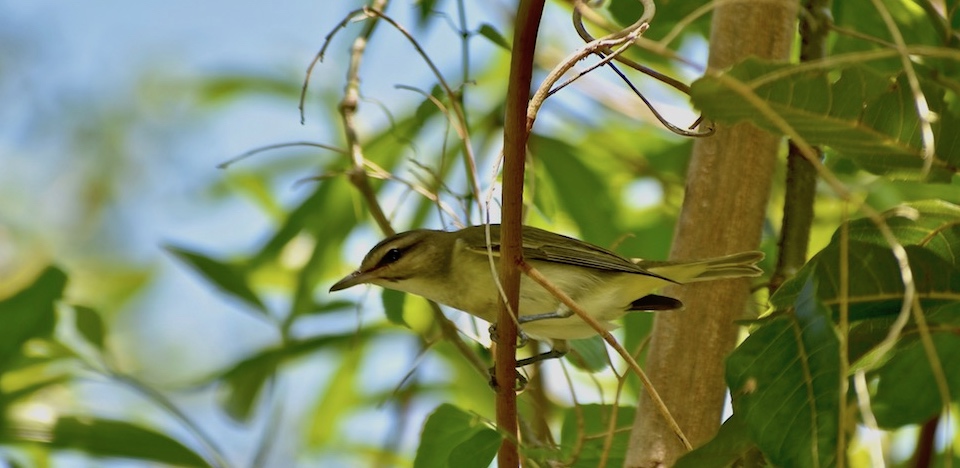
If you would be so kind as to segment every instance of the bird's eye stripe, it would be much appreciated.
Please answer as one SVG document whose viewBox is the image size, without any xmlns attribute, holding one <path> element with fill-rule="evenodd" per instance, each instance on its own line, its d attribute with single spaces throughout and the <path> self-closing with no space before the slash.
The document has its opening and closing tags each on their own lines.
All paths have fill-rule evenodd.
<svg viewBox="0 0 960 468">
<path fill-rule="evenodd" d="M 402 256 L 403 251 L 397 248 L 392 248 L 385 253 L 378 263 L 378 266 L 383 266 L 388 265 L 394 263 L 399 260 Z"/>
</svg>

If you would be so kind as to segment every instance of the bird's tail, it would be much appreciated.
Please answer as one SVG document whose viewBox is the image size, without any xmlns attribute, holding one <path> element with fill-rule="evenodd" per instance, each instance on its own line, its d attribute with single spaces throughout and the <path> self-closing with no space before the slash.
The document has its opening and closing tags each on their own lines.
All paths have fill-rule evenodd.
<svg viewBox="0 0 960 468">
<path fill-rule="evenodd" d="M 764 258 L 764 253 L 757 251 L 748 251 L 719 257 L 687 262 L 681 261 L 674 262 L 636 261 L 637 265 L 647 270 L 680 283 L 685 283 L 714 280 L 727 278 L 754 277 L 760 276 L 763 272 L 756 264 Z"/>
</svg>

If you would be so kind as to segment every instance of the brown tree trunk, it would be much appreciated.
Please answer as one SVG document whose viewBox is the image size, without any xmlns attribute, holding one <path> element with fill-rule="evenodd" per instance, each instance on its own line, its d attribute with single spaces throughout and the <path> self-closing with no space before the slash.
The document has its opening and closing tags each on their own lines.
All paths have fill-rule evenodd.
<svg viewBox="0 0 960 468">
<path fill-rule="evenodd" d="M 742 318 L 748 303 L 750 282 L 745 279 L 678 287 L 666 292 L 683 300 L 687 309 L 678 313 L 662 313 L 656 317 L 646 371 L 686 436 L 695 447 L 709 440 L 719 428 L 725 390 L 724 358 L 735 346 L 737 330 L 734 320 Z M 759 243 L 780 139 L 745 123 L 731 127 L 720 126 L 715 136 L 696 141 L 688 174 L 686 195 L 671 255 L 672 259 L 692 259 L 756 249 Z M 786 0 L 780 2 L 728 3 L 715 10 L 712 22 L 709 67 L 723 69 L 750 55 L 768 59 L 788 60 L 797 17 L 797 2 Z M 640 398 L 626 463 L 630 467 L 670 466 L 686 451 L 654 408 L 645 392 Z"/>
</svg>

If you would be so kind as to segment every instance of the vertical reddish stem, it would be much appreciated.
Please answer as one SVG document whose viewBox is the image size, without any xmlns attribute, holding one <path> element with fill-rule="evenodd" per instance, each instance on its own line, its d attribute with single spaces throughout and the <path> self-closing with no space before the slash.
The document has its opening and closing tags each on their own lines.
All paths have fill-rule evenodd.
<svg viewBox="0 0 960 468">
<path fill-rule="evenodd" d="M 517 409 L 514 387 L 515 377 L 517 330 L 514 317 L 509 314 L 518 312 L 520 274 L 518 266 L 522 260 L 521 239 L 523 201 L 522 197 L 527 139 L 526 110 L 530 95 L 534 54 L 539 25 L 545 0 L 521 0 L 517 10 L 516 27 L 513 44 L 505 113 L 504 136 L 503 204 L 502 215 L 500 274 L 509 307 L 501 300 L 497 323 L 498 339 L 495 376 L 498 383 L 497 391 L 496 412 L 498 428 L 506 435 L 498 454 L 499 468 L 510 468 L 519 466 Z"/>
</svg>

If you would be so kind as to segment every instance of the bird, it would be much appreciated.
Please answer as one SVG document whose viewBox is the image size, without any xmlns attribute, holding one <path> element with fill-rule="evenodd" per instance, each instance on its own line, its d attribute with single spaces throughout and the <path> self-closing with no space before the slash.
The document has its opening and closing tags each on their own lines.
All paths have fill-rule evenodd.
<svg viewBox="0 0 960 468">
<path fill-rule="evenodd" d="M 760 276 L 763 272 L 756 264 L 765 257 L 761 251 L 747 251 L 718 257 L 689 261 L 665 261 L 631 260 L 607 249 L 570 237 L 530 226 L 523 226 L 521 231 L 523 259 L 570 297 L 607 330 L 618 328 L 614 321 L 631 311 L 661 311 L 683 309 L 683 304 L 679 299 L 653 294 L 664 286 L 722 279 Z M 362 284 L 370 284 L 415 295 L 468 313 L 495 325 L 498 312 L 497 263 L 490 260 L 500 255 L 500 224 L 470 226 L 456 231 L 419 229 L 398 233 L 379 242 L 364 257 L 358 269 L 332 285 L 330 293 Z M 593 337 L 597 332 L 552 294 L 528 277 L 521 275 L 518 323 L 524 336 L 554 343 L 551 351 L 518 362 L 518 367 L 548 358 L 562 356 L 566 351 L 566 341 Z"/>
</svg>

